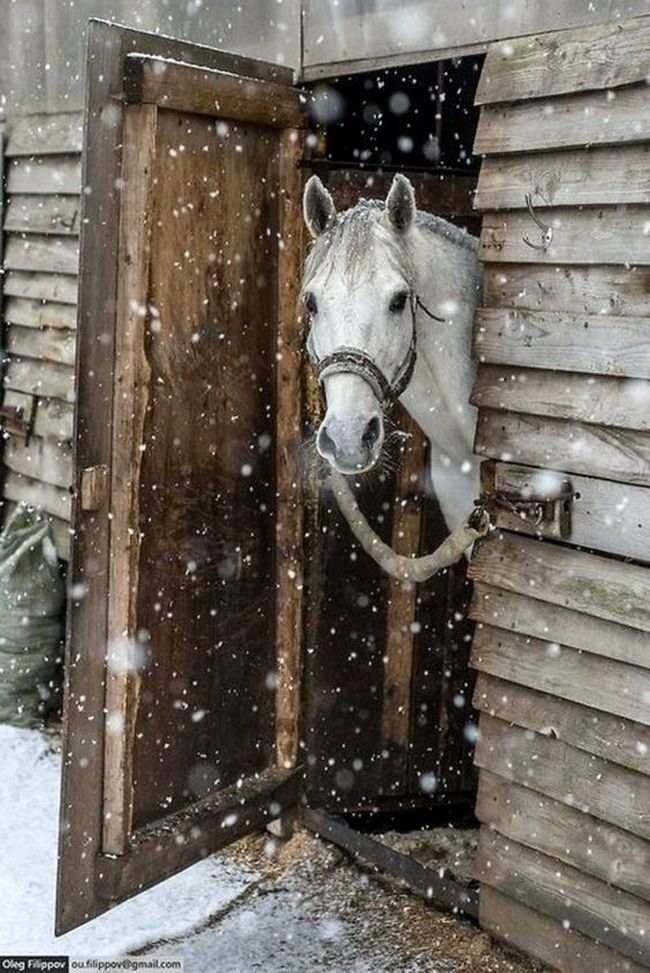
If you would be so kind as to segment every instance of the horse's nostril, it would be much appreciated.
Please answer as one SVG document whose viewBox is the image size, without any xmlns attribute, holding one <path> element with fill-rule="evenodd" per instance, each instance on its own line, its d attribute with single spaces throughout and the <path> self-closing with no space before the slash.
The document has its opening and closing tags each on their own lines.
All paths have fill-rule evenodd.
<svg viewBox="0 0 650 973">
<path fill-rule="evenodd" d="M 374 416 L 368 423 L 362 437 L 362 442 L 365 447 L 370 449 L 376 445 L 381 433 L 381 424 L 378 416 Z"/>
<path fill-rule="evenodd" d="M 320 429 L 318 434 L 317 441 L 318 448 L 322 456 L 331 459 L 336 459 L 336 444 L 328 432 L 327 427 L 323 424 Z"/>
</svg>

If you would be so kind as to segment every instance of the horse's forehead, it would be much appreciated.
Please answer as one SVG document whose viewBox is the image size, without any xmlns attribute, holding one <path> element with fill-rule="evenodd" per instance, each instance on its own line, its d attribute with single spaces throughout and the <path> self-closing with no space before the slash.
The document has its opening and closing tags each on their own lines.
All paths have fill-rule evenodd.
<svg viewBox="0 0 650 973">
<path fill-rule="evenodd" d="M 314 274 L 314 283 L 326 284 L 330 286 L 337 284 L 347 287 L 353 286 L 362 290 L 365 284 L 372 286 L 378 284 L 378 274 L 380 279 L 395 278 L 403 278 L 406 271 L 405 262 L 401 254 L 370 226 L 365 233 L 342 234 L 338 240 L 333 240 Z"/>
</svg>

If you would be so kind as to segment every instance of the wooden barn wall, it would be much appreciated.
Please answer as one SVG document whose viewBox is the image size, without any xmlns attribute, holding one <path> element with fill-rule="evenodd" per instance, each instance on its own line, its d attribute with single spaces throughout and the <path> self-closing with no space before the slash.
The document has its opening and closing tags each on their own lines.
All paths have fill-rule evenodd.
<svg viewBox="0 0 650 973">
<path fill-rule="evenodd" d="M 472 401 L 480 408 L 475 450 L 484 458 L 484 485 L 498 492 L 524 493 L 548 489 L 550 469 L 569 479 L 573 495 L 571 535 L 559 543 L 506 510 L 499 515 L 500 530 L 477 547 L 469 572 L 475 583 L 471 614 L 477 625 L 471 658 L 479 676 L 473 701 L 481 713 L 476 759 L 480 774 L 477 814 L 482 824 L 477 876 L 482 881 L 480 915 L 483 926 L 560 971 L 639 970 L 650 967 L 650 276 L 649 94 L 647 84 L 650 18 L 517 42 L 489 50 L 476 99 L 483 106 L 474 151 L 484 156 L 475 202 L 484 219 L 479 248 L 485 271 L 484 307 L 475 316 L 474 349 L 479 365 Z M 527 193 L 540 220 L 552 228 L 552 242 L 543 248 L 542 233 L 527 210 Z"/>
<path fill-rule="evenodd" d="M 5 358 L 1 406 L 6 439 L 2 454 L 2 494 L 6 501 L 4 515 L 18 502 L 25 502 L 49 515 L 60 556 L 68 558 L 72 473 L 72 440 L 74 409 L 74 376 L 81 165 L 81 114 L 27 115 L 9 126 L 5 150 L 6 204 L 3 225 L 5 237 L 5 270 L 2 315 Z"/>
<path fill-rule="evenodd" d="M 346 73 L 402 64 L 406 65 L 483 50 L 489 42 L 572 26 L 588 26 L 648 12 L 646 0 L 549 0 L 545 3 L 529 0 L 506 3 L 501 0 L 463 0 L 461 16 L 457 5 L 445 0 L 337 0 L 303 0 L 303 70 L 305 78 L 331 77 L 338 71 Z"/>
</svg>

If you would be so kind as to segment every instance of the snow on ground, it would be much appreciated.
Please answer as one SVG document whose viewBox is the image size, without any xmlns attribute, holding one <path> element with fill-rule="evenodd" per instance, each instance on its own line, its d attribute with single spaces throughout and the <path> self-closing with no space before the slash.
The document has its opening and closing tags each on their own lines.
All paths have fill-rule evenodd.
<svg viewBox="0 0 650 973">
<path fill-rule="evenodd" d="M 58 938 L 53 933 L 60 771 L 61 759 L 46 736 L 37 731 L 0 725 L 0 933 L 0 954 L 43 954 L 100 957 L 121 955 L 165 937 L 175 937 L 191 930 L 239 896 L 257 876 L 250 868 L 213 858 L 206 860 L 115 908 L 87 925 Z"/>
</svg>

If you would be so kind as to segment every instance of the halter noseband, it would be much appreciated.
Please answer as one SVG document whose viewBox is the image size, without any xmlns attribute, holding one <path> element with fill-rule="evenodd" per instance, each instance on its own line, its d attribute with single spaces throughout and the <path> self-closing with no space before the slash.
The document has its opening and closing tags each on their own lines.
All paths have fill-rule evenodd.
<svg viewBox="0 0 650 973">
<path fill-rule="evenodd" d="M 370 355 L 359 348 L 348 346 L 341 346 L 331 353 L 319 359 L 315 353 L 310 335 L 307 342 L 307 351 L 321 387 L 327 377 L 338 373 L 357 374 L 370 386 L 381 407 L 385 411 L 392 407 L 406 389 L 412 377 L 417 358 L 416 335 L 416 311 L 418 306 L 432 319 L 441 322 L 445 320 L 431 313 L 416 294 L 411 294 L 410 302 L 412 313 L 412 336 L 406 355 L 393 379 L 389 381 Z"/>
</svg>

